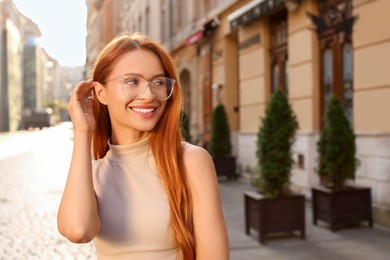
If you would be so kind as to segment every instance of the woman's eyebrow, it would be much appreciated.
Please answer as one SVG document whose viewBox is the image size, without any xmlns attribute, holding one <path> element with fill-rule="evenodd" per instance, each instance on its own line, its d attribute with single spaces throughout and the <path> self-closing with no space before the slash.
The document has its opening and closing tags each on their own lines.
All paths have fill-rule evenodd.
<svg viewBox="0 0 390 260">
<path fill-rule="evenodd" d="M 135 76 L 140 77 L 146 79 L 144 76 L 144 75 L 137 73 L 136 73 L 129 72 L 122 75 L 123 76 Z M 163 73 L 159 73 L 154 75 L 150 78 L 153 79 L 159 77 L 163 77 L 166 75 Z"/>
</svg>

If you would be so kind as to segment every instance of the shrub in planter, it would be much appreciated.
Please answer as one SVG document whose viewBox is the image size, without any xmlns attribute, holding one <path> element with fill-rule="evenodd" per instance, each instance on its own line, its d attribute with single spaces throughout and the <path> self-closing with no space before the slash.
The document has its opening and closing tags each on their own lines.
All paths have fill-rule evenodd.
<svg viewBox="0 0 390 260">
<path fill-rule="evenodd" d="M 292 148 L 298 126 L 296 118 L 285 94 L 281 90 L 277 90 L 271 97 L 270 101 L 267 107 L 265 116 L 262 120 L 262 125 L 258 133 L 257 150 L 258 167 L 254 183 L 257 192 L 245 192 L 246 233 L 248 234 L 251 227 L 259 232 L 259 242 L 264 243 L 267 235 L 273 233 L 287 233 L 298 231 L 303 239 L 305 236 L 305 231 L 304 196 L 289 191 L 289 183 L 291 171 L 293 163 L 292 152 Z"/>
<path fill-rule="evenodd" d="M 331 230 L 335 231 L 339 226 L 356 224 L 362 221 L 368 221 L 370 226 L 372 226 L 371 194 L 370 188 L 346 185 L 346 179 L 354 179 L 358 161 L 356 154 L 355 135 L 345 114 L 341 103 L 338 97 L 332 96 L 329 100 L 326 108 L 324 127 L 317 145 L 317 149 L 319 156 L 319 162 L 317 171 L 320 177 L 322 186 L 312 188 L 313 210 L 313 221 L 315 225 L 319 219 L 329 223 Z"/>
<path fill-rule="evenodd" d="M 212 116 L 211 139 L 209 145 L 209 151 L 212 156 L 230 156 L 232 148 L 231 141 L 231 137 L 230 130 L 227 117 L 224 106 L 221 104 L 214 108 Z"/>
<path fill-rule="evenodd" d="M 272 96 L 268 105 L 265 116 L 262 120 L 262 126 L 258 134 L 257 143 L 258 175 L 255 179 L 255 185 L 266 197 L 273 198 L 288 192 L 291 169 L 294 162 L 292 156 L 292 146 L 294 142 L 296 132 L 298 128 L 296 117 L 292 109 L 284 92 L 277 90 Z"/>
<path fill-rule="evenodd" d="M 345 183 L 347 179 L 354 179 L 358 160 L 357 161 L 356 154 L 355 135 L 346 116 L 345 115 L 340 101 L 336 96 L 332 96 L 328 102 L 325 117 L 324 127 L 317 145 L 317 149 L 319 156 L 319 163 L 318 172 L 324 185 L 337 190 L 345 188 Z"/>
<path fill-rule="evenodd" d="M 212 117 L 211 134 L 211 139 L 208 146 L 208 150 L 213 158 L 217 173 L 218 176 L 226 176 L 229 178 L 235 177 L 235 158 L 231 154 L 232 148 L 231 139 L 231 135 L 227 117 L 224 106 L 220 104 L 214 109 Z"/>
</svg>

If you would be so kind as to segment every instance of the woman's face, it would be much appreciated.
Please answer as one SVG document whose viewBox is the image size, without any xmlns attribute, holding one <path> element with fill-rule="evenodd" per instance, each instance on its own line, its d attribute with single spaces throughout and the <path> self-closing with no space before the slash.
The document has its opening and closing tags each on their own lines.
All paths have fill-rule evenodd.
<svg viewBox="0 0 390 260">
<path fill-rule="evenodd" d="M 97 88 L 97 94 L 101 102 L 107 105 L 110 116 L 112 129 L 112 143 L 119 144 L 133 142 L 146 137 L 156 124 L 163 114 L 167 100 L 162 101 L 158 100 L 149 86 L 145 86 L 143 79 L 151 81 L 159 77 L 164 77 L 164 70 L 160 60 L 157 55 L 150 51 L 141 49 L 128 52 L 119 59 L 112 72 L 106 79 L 110 81 L 104 84 L 104 87 Z M 123 79 L 127 79 L 128 76 L 116 79 L 118 76 L 130 75 L 142 80 L 139 83 L 142 90 L 138 97 L 132 97 L 126 94 L 123 89 Z"/>
</svg>

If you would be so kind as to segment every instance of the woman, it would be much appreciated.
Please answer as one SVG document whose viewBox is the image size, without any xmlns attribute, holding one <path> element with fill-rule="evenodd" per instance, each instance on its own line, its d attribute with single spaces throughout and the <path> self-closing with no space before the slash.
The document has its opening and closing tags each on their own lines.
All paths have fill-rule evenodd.
<svg viewBox="0 0 390 260">
<path fill-rule="evenodd" d="M 94 240 L 98 259 L 228 259 L 228 243 L 226 227 L 221 207 L 217 180 L 213 163 L 208 153 L 202 148 L 183 142 L 180 131 L 179 122 L 181 107 L 181 95 L 176 72 L 172 59 L 163 48 L 142 34 L 124 34 L 117 37 L 104 48 L 97 59 L 93 72 L 93 79 L 79 83 L 74 89 L 68 107 L 74 127 L 74 148 L 68 178 L 58 212 L 58 228 L 61 234 L 74 243 L 83 243 Z M 87 97 L 85 112 L 82 107 L 83 102 L 92 90 L 92 97 Z M 92 164 L 91 143 L 95 161 Z"/>
</svg>

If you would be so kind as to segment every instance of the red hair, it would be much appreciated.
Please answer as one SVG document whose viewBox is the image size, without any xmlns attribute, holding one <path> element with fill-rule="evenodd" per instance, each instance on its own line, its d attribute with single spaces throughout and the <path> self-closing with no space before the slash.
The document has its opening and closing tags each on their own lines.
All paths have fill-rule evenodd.
<svg viewBox="0 0 390 260">
<path fill-rule="evenodd" d="M 170 222 L 170 227 L 179 248 L 181 249 L 184 259 L 195 259 L 196 254 L 195 251 L 196 245 L 194 233 L 193 214 L 193 208 L 189 184 L 183 161 L 182 137 L 179 122 L 181 107 L 181 96 L 180 87 L 176 87 L 172 95 L 168 100 L 163 114 L 159 121 L 151 132 L 150 137 L 150 146 L 155 159 L 159 174 L 160 174 L 168 197 L 171 215 Z M 105 81 L 122 55 L 130 51 L 140 49 L 144 49 L 153 52 L 160 60 L 166 76 L 176 80 L 178 82 L 177 72 L 171 57 L 161 46 L 144 35 L 126 33 L 118 36 L 108 43 L 100 53 L 96 61 L 93 72 L 93 80 L 101 83 Z M 97 98 L 94 99 L 94 114 L 96 122 L 96 129 L 93 135 L 93 154 L 96 160 L 104 157 L 109 148 L 107 142 L 108 139 L 111 135 L 111 126 L 109 113 L 107 107 L 99 102 Z"/>
</svg>

